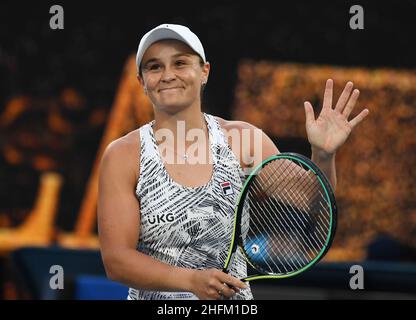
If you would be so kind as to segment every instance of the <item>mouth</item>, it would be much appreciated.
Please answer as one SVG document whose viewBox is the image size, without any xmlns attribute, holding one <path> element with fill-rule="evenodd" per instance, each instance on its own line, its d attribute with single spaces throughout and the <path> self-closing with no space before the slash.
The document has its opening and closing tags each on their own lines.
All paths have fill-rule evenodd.
<svg viewBox="0 0 416 320">
<path fill-rule="evenodd" d="M 169 88 L 165 88 L 159 89 L 158 93 L 159 92 L 163 92 L 176 90 L 183 89 L 182 87 L 171 87 Z"/>
</svg>

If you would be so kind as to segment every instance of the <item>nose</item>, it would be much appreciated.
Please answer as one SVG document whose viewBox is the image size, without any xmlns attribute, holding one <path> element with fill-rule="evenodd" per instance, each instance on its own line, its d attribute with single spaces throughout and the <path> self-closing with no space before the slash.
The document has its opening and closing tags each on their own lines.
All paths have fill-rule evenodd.
<svg viewBox="0 0 416 320">
<path fill-rule="evenodd" d="M 168 66 L 166 67 L 165 67 L 163 72 L 161 76 L 161 81 L 166 82 L 170 82 L 176 79 L 176 75 L 172 69 Z"/>
</svg>

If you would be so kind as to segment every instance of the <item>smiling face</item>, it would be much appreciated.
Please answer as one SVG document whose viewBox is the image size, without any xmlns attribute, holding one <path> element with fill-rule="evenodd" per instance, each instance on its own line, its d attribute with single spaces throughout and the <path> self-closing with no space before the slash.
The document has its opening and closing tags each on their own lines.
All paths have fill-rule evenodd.
<svg viewBox="0 0 416 320">
<path fill-rule="evenodd" d="M 209 63 L 201 63 L 201 58 L 188 46 L 183 42 L 175 40 L 163 40 L 154 43 L 147 49 L 142 59 L 141 70 L 141 75 L 138 76 L 155 108 L 170 113 L 175 113 L 191 106 L 200 107 L 200 93 L 202 84 L 207 82 L 209 71 Z"/>
</svg>

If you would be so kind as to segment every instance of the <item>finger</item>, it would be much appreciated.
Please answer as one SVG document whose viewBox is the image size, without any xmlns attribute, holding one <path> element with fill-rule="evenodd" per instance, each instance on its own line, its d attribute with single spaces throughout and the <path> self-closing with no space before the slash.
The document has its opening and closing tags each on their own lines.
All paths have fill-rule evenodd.
<svg viewBox="0 0 416 320">
<path fill-rule="evenodd" d="M 332 79 L 328 79 L 326 83 L 325 91 L 324 93 L 323 108 L 332 108 L 332 104 L 333 88 L 333 81 Z"/>
<path fill-rule="evenodd" d="M 306 120 L 306 124 L 309 124 L 314 122 L 315 120 L 314 111 L 312 105 L 307 101 L 305 101 L 304 104 Z"/>
<path fill-rule="evenodd" d="M 215 297 L 213 298 L 217 300 L 221 300 L 223 298 L 223 294 L 222 296 L 221 292 L 218 291 L 212 295 Z"/>
<path fill-rule="evenodd" d="M 228 274 L 223 273 L 224 276 L 220 281 L 226 284 L 234 289 L 246 289 L 247 287 L 247 285 L 243 282 L 236 278 Z"/>
<path fill-rule="evenodd" d="M 353 84 L 350 80 L 346 85 L 340 97 L 337 102 L 336 107 L 335 105 L 335 110 L 340 112 L 340 114 L 345 107 L 347 103 L 353 87 Z"/>
<path fill-rule="evenodd" d="M 353 128 L 359 124 L 362 121 L 366 118 L 369 113 L 369 110 L 367 109 L 365 109 L 361 111 L 359 115 L 358 115 L 350 121 L 349 122 L 352 127 Z"/>
<path fill-rule="evenodd" d="M 218 300 L 222 298 L 222 296 L 217 290 L 213 289 L 212 289 L 208 292 L 208 295 L 207 299 L 210 300 Z"/>
<path fill-rule="evenodd" d="M 225 296 L 223 297 L 229 298 L 233 296 L 236 292 L 226 284 L 220 282 L 218 292 L 219 294 Z"/>
<path fill-rule="evenodd" d="M 347 104 L 342 113 L 345 117 L 347 120 L 350 115 L 353 109 L 360 94 L 360 91 L 357 89 L 355 89 L 352 94 Z"/>
</svg>

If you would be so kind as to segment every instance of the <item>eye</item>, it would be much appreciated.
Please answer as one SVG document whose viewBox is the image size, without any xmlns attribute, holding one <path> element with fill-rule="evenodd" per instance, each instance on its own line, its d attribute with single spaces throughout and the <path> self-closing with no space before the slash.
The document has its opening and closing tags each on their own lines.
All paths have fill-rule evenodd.
<svg viewBox="0 0 416 320">
<path fill-rule="evenodd" d="M 152 65 L 148 66 L 148 70 L 149 70 L 153 71 L 158 70 L 160 69 L 160 65 L 158 64 L 150 64 Z"/>
<path fill-rule="evenodd" d="M 160 64 L 156 63 L 150 63 L 146 65 L 145 65 L 143 69 L 146 72 L 152 71 L 151 72 L 159 71 L 160 67 L 161 68 Z"/>
<path fill-rule="evenodd" d="M 175 60 L 175 65 L 179 67 L 187 65 L 187 62 L 184 60 L 177 60 L 176 62 Z"/>
</svg>

